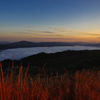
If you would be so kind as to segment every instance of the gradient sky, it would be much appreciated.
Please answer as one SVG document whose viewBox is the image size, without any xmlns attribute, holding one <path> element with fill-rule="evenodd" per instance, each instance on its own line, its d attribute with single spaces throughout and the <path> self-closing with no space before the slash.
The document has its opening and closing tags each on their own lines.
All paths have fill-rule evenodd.
<svg viewBox="0 0 100 100">
<path fill-rule="evenodd" d="M 29 41 L 38 42 L 94 42 L 100 42 L 100 0 L 0 0 L 0 42 L 12 42 L 25 40 Z"/>
</svg>

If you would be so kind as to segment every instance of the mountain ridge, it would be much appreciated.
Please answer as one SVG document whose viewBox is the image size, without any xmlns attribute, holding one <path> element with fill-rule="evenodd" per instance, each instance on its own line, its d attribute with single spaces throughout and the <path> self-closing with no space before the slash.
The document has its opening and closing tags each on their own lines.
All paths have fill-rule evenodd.
<svg viewBox="0 0 100 100">
<path fill-rule="evenodd" d="M 5 44 L 0 44 L 0 50 L 11 49 L 17 48 L 21 48 L 34 47 L 47 47 L 60 46 L 77 46 L 75 45 L 82 46 L 93 46 L 100 47 L 100 43 L 91 43 L 77 42 L 38 42 L 24 41 L 18 41 L 20 42 L 16 42 Z"/>
</svg>

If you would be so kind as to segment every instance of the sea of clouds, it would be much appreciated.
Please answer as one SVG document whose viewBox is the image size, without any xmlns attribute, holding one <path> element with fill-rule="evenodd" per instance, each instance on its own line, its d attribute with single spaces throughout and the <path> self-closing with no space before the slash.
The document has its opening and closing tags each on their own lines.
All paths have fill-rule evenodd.
<svg viewBox="0 0 100 100">
<path fill-rule="evenodd" d="M 58 46 L 56 47 L 38 47 L 24 48 L 10 49 L 5 50 L 1 51 L 0 52 L 0 61 L 2 61 L 6 59 L 11 59 L 12 61 L 13 57 L 14 56 L 15 56 L 15 60 L 20 60 L 22 58 L 32 55 L 37 54 L 43 52 L 48 53 L 52 53 L 64 51 L 69 50 L 100 50 L 100 48 L 98 47 L 83 46 Z"/>
</svg>

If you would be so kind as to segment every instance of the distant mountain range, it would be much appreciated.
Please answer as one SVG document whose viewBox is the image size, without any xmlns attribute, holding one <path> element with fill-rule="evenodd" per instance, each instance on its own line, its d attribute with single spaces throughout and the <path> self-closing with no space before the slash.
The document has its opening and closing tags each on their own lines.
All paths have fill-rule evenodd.
<svg viewBox="0 0 100 100">
<path fill-rule="evenodd" d="M 21 48 L 34 47 L 47 47 L 60 46 L 77 46 L 75 45 L 80 46 L 93 46 L 100 47 L 100 43 L 90 43 L 76 42 L 33 42 L 25 41 L 21 41 L 19 42 L 10 43 L 4 44 L 0 44 L 0 50 L 10 49 L 17 48 Z"/>
<path fill-rule="evenodd" d="M 8 44 L 12 42 L 10 42 L 0 42 L 0 44 Z"/>
</svg>

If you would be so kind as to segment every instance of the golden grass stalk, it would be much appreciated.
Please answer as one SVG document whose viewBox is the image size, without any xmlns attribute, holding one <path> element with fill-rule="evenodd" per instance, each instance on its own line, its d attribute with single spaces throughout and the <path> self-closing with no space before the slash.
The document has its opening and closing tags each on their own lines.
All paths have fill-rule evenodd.
<svg viewBox="0 0 100 100">
<path fill-rule="evenodd" d="M 59 76 L 57 72 L 55 77 L 52 76 L 53 74 L 52 72 L 51 75 L 51 77 L 48 77 L 48 74 L 44 79 L 40 77 L 41 73 L 39 75 L 37 78 L 39 80 L 34 80 L 34 78 L 28 75 L 27 75 L 29 67 L 29 65 L 27 68 L 25 74 L 23 74 L 23 69 L 22 64 L 19 70 L 19 74 L 18 75 L 14 75 L 14 71 L 11 71 L 10 75 L 6 74 L 5 76 L 2 68 L 2 64 L 0 64 L 0 100 L 100 100 L 100 71 L 96 71 L 84 70 L 84 69 L 80 72 L 78 71 L 74 74 L 68 75 L 68 73 L 67 73 L 64 75 Z"/>
</svg>

